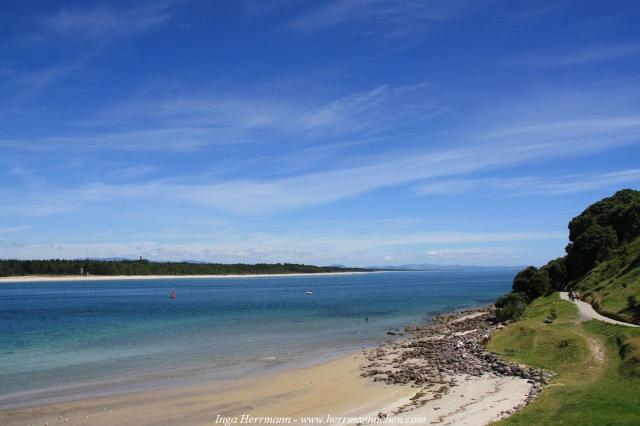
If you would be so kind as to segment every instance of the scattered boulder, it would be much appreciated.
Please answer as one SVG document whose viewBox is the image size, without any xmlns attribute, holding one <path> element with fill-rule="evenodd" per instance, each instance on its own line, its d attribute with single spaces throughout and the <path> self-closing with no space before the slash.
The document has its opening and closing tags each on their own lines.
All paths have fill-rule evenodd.
<svg viewBox="0 0 640 426">
<path fill-rule="evenodd" d="M 362 376 L 390 384 L 408 384 L 414 386 L 421 386 L 437 384 L 455 385 L 454 377 L 461 375 L 480 376 L 487 374 L 498 376 L 511 376 L 525 379 L 533 383 L 532 394 L 534 396 L 554 373 L 515 364 L 502 359 L 495 354 L 485 351 L 484 346 L 494 331 L 506 327 L 497 321 L 495 314 L 495 307 L 491 307 L 436 316 L 427 323 L 416 326 L 406 325 L 405 330 L 411 330 L 412 335 L 407 341 L 387 343 L 365 354 L 370 363 L 363 367 L 364 371 Z M 393 336 L 404 334 L 395 329 L 386 333 Z"/>
</svg>

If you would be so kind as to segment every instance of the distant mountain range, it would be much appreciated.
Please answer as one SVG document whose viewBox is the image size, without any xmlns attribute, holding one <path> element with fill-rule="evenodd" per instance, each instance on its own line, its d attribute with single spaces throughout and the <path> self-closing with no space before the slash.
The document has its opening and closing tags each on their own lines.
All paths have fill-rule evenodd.
<svg viewBox="0 0 640 426">
<path fill-rule="evenodd" d="M 489 270 L 504 271 L 518 271 L 524 268 L 523 266 L 489 266 L 467 265 L 447 265 L 425 264 L 404 264 L 402 265 L 391 265 L 369 266 L 365 268 L 368 269 L 398 271 L 485 271 Z"/>
</svg>

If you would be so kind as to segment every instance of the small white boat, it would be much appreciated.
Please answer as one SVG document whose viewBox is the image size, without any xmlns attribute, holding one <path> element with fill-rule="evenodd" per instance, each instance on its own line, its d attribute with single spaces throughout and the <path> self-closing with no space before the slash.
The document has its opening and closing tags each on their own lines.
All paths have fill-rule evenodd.
<svg viewBox="0 0 640 426">
<path fill-rule="evenodd" d="M 314 293 L 311 291 L 307 291 L 306 293 L 307 295 L 311 295 Z"/>
</svg>

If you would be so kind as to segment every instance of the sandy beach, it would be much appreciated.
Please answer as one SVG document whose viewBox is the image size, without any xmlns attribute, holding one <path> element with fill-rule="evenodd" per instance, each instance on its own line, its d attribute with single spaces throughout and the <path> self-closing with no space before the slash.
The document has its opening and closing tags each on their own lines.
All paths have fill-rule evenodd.
<svg viewBox="0 0 640 426">
<path fill-rule="evenodd" d="M 110 281 L 133 280 L 181 279 L 219 279 L 242 278 L 258 278 L 281 277 L 329 276 L 336 275 L 353 275 L 379 273 L 385 271 L 353 271 L 351 272 L 332 272 L 310 273 L 272 274 L 245 274 L 223 275 L 138 275 L 120 276 L 98 275 L 72 275 L 58 276 L 54 275 L 48 276 L 42 275 L 11 277 L 0 277 L 0 284 L 5 283 L 23 283 L 46 282 L 73 281 Z"/>
<path fill-rule="evenodd" d="M 54 425 L 58 424 L 87 425 L 166 425 L 185 424 L 192 425 L 290 422 L 297 424 L 351 424 L 375 422 L 377 418 L 396 423 L 482 425 L 507 416 L 528 402 L 537 389 L 534 371 L 518 366 L 510 366 L 489 356 L 476 346 L 477 337 L 491 328 L 490 310 L 437 317 L 432 325 L 418 327 L 413 333 L 387 341 L 376 348 L 359 351 L 340 358 L 313 365 L 232 380 L 213 380 L 202 385 L 177 386 L 164 389 L 125 393 L 106 397 L 94 397 L 72 401 L 0 410 L 0 425 Z"/>
<path fill-rule="evenodd" d="M 345 357 L 316 365 L 258 377 L 241 379 L 234 381 L 217 381 L 209 385 L 181 387 L 158 391 L 140 392 L 108 397 L 0 411 L 0 423 L 8 425 L 49 424 L 76 424 L 87 425 L 108 424 L 131 425 L 186 424 L 195 425 L 214 424 L 217 417 L 231 417 L 244 415 L 289 417 L 318 416 L 352 414 L 366 414 L 395 401 L 412 396 L 415 392 L 409 387 L 393 387 L 377 383 L 371 383 L 359 376 L 362 354 L 356 353 Z"/>
<path fill-rule="evenodd" d="M 6 410 L 0 411 L 0 423 L 4 425 L 173 425 L 178 424 L 199 425 L 222 424 L 245 415 L 257 417 L 290 418 L 297 424 L 328 424 L 339 418 L 365 417 L 376 420 L 380 413 L 391 417 L 401 417 L 413 422 L 418 418 L 424 419 L 417 424 L 431 423 L 480 425 L 497 418 L 524 401 L 529 391 L 526 381 L 513 378 L 498 377 L 460 378 L 460 385 L 441 398 L 411 411 L 394 414 L 409 403 L 419 390 L 411 386 L 396 386 L 372 382 L 360 377 L 360 367 L 364 360 L 362 354 L 356 353 L 336 360 L 252 379 L 216 382 L 206 386 L 179 387 L 165 390 L 132 393 L 114 396 Z M 309 420 L 303 417 L 318 417 Z"/>
</svg>

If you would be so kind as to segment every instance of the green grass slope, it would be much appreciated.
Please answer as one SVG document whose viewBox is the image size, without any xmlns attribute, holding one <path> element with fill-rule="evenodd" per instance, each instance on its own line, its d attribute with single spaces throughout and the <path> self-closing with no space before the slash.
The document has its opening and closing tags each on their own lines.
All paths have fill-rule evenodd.
<svg viewBox="0 0 640 426">
<path fill-rule="evenodd" d="M 554 294 L 537 299 L 529 305 L 521 320 L 494 334 L 487 345 L 487 349 L 513 361 L 532 366 L 549 369 L 558 373 L 536 400 L 513 416 L 500 422 L 500 424 L 541 425 L 640 425 L 640 330 L 592 321 L 582 324 L 576 323 L 577 313 L 575 306 L 559 299 L 558 294 Z M 553 310 L 558 317 L 553 324 L 544 324 L 543 321 Z"/>
<path fill-rule="evenodd" d="M 582 298 L 593 305 L 598 311 L 604 315 L 627 322 L 632 322 L 640 324 L 640 238 L 637 238 L 630 243 L 618 249 L 612 258 L 599 264 L 573 287 L 581 293 Z M 635 297 L 638 302 L 638 306 L 630 308 L 628 301 L 630 296 Z"/>
</svg>

